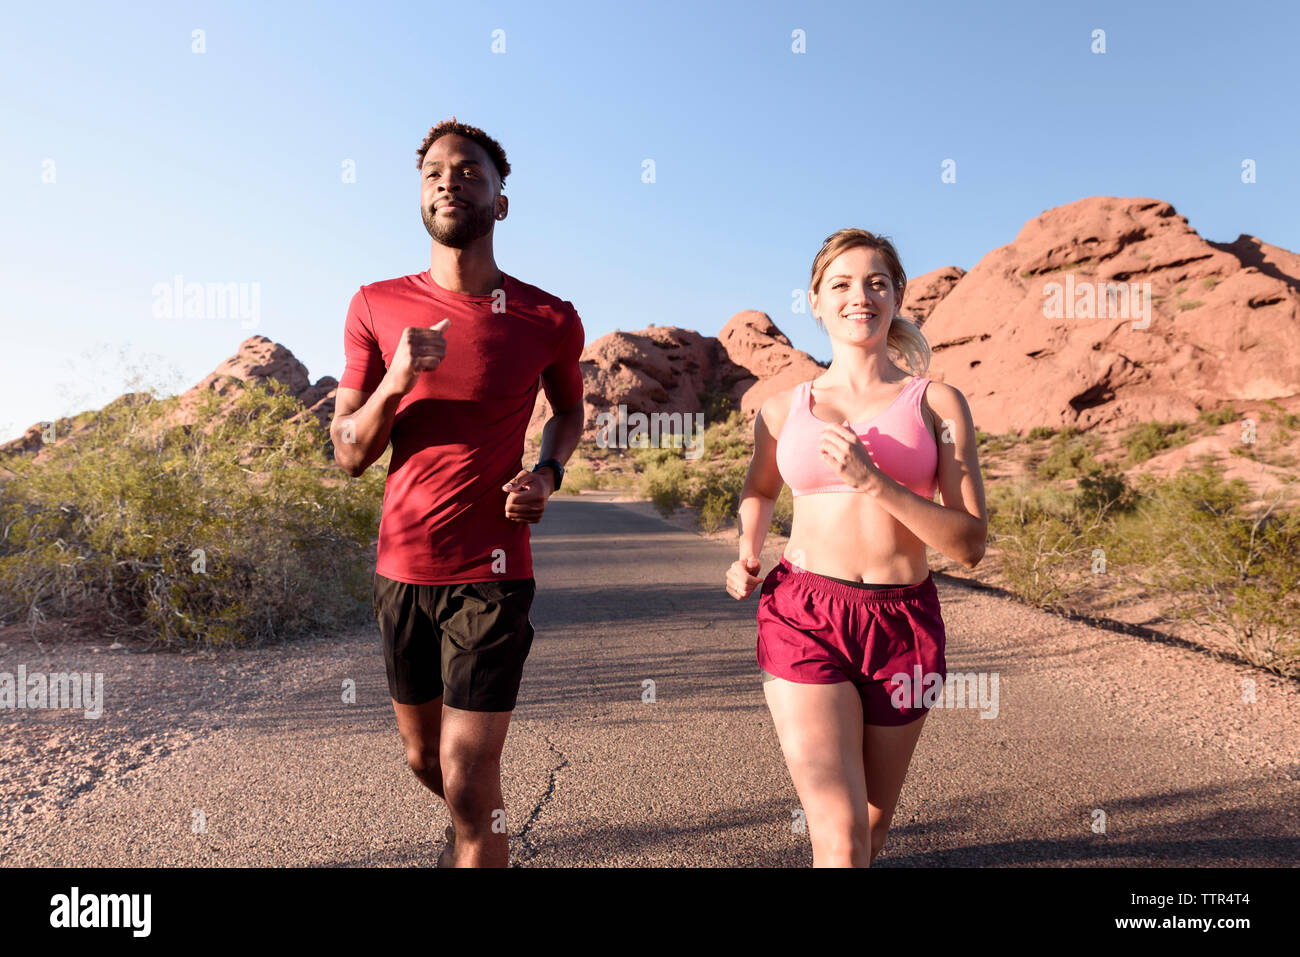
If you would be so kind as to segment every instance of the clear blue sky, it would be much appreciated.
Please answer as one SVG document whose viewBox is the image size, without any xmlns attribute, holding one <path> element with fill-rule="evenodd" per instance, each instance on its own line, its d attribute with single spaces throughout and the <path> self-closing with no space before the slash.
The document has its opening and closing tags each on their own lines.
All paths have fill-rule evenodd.
<svg viewBox="0 0 1300 957">
<path fill-rule="evenodd" d="M 427 269 L 429 238 L 420 221 L 415 150 L 429 128 L 452 114 L 499 139 L 511 163 L 509 219 L 497 225 L 496 256 L 503 270 L 576 303 L 590 341 L 612 330 L 671 324 L 714 334 L 739 309 L 765 310 L 800 348 L 829 359 L 827 343 L 810 318 L 791 314 L 791 290 L 805 286 L 812 258 L 826 235 L 850 224 L 893 236 L 910 276 L 952 263 L 968 269 L 1045 209 L 1096 194 L 1167 199 L 1208 240 L 1250 235 L 1300 250 L 1300 148 L 1294 48 L 1300 25 L 1296 4 L 1146 3 L 747 3 L 166 3 L 9 5 L 0 39 L 0 273 L 4 287 L 0 439 L 41 420 L 101 405 L 121 392 L 133 367 L 153 383 L 191 386 L 254 333 L 285 343 L 317 376 L 342 373 L 342 323 L 358 285 Z M 186 281 L 260 283 L 260 322 L 153 317 L 153 286 L 180 273 Z M 1240 182 L 1242 159 L 1257 161 L 1258 183 Z M 957 183 L 940 182 L 941 162 L 957 161 Z M 1106 54 L 1089 52 L 1095 28 L 1106 30 Z M 656 161 L 657 183 L 641 182 L 643 159 Z M 205 30 L 206 53 L 191 53 L 193 29 Z M 807 53 L 791 52 L 793 30 L 805 31 Z M 341 183 L 342 162 L 355 160 L 356 183 Z M 493 30 L 505 31 L 506 53 L 492 53 Z M 56 182 L 41 182 L 51 159 Z"/>
</svg>

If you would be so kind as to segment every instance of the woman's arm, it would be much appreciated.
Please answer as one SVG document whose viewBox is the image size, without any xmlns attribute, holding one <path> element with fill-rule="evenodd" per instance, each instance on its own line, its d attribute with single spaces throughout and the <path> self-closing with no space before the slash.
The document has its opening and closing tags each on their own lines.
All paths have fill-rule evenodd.
<svg viewBox="0 0 1300 957">
<path fill-rule="evenodd" d="M 940 422 L 938 485 L 943 505 L 921 497 L 874 467 L 862 491 L 874 496 L 877 503 L 926 544 L 972 570 L 985 554 L 988 525 L 984 490 L 977 457 L 975 429 L 967 402 L 961 392 L 946 384 L 931 382 L 924 397 Z"/>
<path fill-rule="evenodd" d="M 776 437 L 779 433 L 789 404 L 789 389 L 768 398 L 755 417 L 754 450 L 746 480 L 741 492 L 738 514 L 740 525 L 739 560 L 758 559 L 769 527 L 776 500 L 783 485 L 776 461 Z"/>
<path fill-rule="evenodd" d="M 754 450 L 746 480 L 741 492 L 738 514 L 739 522 L 739 557 L 727 571 L 725 578 L 728 593 L 738 600 L 746 598 L 762 583 L 757 576 L 761 569 L 760 556 L 776 501 L 783 484 L 776 462 L 776 437 L 780 432 L 789 405 L 791 390 L 785 390 L 765 402 L 756 416 Z"/>
</svg>

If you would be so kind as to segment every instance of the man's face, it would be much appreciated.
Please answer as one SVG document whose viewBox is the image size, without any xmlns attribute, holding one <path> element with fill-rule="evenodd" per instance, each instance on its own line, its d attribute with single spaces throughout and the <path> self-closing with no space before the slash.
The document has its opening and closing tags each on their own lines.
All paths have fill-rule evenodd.
<svg viewBox="0 0 1300 957">
<path fill-rule="evenodd" d="M 494 166 L 483 148 L 473 141 L 455 134 L 440 136 L 427 150 L 422 167 L 421 212 L 426 229 L 437 243 L 451 247 L 463 248 L 491 232 L 498 215 L 506 212 L 506 198 L 500 195 Z"/>
</svg>

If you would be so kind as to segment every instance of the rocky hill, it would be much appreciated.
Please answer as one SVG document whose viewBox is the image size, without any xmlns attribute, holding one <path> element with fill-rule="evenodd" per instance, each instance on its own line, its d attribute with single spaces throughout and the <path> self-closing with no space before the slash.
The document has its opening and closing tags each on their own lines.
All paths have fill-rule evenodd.
<svg viewBox="0 0 1300 957">
<path fill-rule="evenodd" d="M 1300 256 L 1244 235 L 1230 244 L 1205 241 L 1169 203 L 1145 198 L 1093 197 L 1047 211 L 1024 226 L 1013 242 L 993 250 L 944 291 L 936 287 L 923 328 L 934 352 L 931 377 L 954 385 L 968 397 L 980 428 L 993 433 L 1038 426 L 1121 427 L 1149 419 L 1194 418 L 1198 410 L 1229 402 L 1300 399 Z"/>
</svg>

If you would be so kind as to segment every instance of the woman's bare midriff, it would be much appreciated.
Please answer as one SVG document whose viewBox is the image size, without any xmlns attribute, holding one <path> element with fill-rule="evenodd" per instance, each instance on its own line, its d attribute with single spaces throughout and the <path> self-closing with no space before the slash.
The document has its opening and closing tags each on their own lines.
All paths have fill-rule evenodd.
<svg viewBox="0 0 1300 957">
<path fill-rule="evenodd" d="M 794 500 L 791 536 L 783 552 L 788 561 L 806 570 L 831 577 L 872 583 L 907 585 L 923 581 L 929 573 L 924 543 L 877 504 L 872 496 L 854 492 L 826 492 L 798 496 Z"/>
<path fill-rule="evenodd" d="M 925 543 L 877 504 L 874 497 L 862 492 L 825 492 L 795 496 L 790 538 L 783 553 L 787 560 L 808 571 L 832 577 L 878 584 L 908 585 L 922 582 L 929 574 Z M 935 426 L 930 408 L 923 396 L 921 410 L 923 419 L 933 438 Z"/>
</svg>

